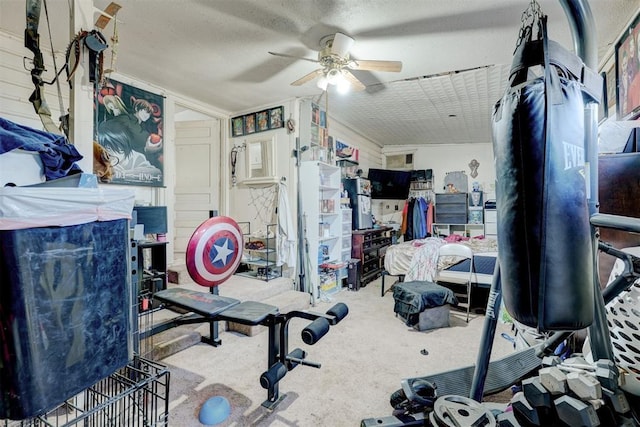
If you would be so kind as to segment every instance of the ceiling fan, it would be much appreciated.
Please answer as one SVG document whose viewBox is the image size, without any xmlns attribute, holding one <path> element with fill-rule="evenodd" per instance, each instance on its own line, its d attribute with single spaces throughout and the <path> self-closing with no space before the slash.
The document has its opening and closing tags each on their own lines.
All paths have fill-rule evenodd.
<svg viewBox="0 0 640 427">
<path fill-rule="evenodd" d="M 268 52 L 272 55 L 291 58 L 300 59 L 320 64 L 321 67 L 291 83 L 294 86 L 300 86 L 320 76 L 317 84 L 319 88 L 326 90 L 329 84 L 336 85 L 339 91 L 345 91 L 352 87 L 355 91 L 364 90 L 365 86 L 350 70 L 378 71 L 389 72 L 400 72 L 402 68 L 402 62 L 398 61 L 370 60 L 361 60 L 351 59 L 349 53 L 355 42 L 353 38 L 341 33 L 337 33 L 323 37 L 320 42 L 321 49 L 318 54 L 318 60 L 279 53 Z"/>
</svg>

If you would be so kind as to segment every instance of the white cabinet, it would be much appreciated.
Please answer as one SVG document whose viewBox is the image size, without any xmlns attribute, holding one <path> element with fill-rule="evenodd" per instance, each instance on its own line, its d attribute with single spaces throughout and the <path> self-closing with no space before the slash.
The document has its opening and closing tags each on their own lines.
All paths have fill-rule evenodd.
<svg viewBox="0 0 640 427">
<path fill-rule="evenodd" d="M 307 279 L 312 293 L 316 299 L 324 294 L 331 294 L 340 290 L 342 284 L 338 280 L 338 271 L 342 264 L 342 235 L 343 229 L 342 212 L 340 206 L 340 168 L 317 161 L 303 161 L 299 169 L 301 184 L 300 188 L 301 196 L 301 213 L 304 226 L 308 250 L 308 258 Z"/>
<path fill-rule="evenodd" d="M 352 225 L 352 209 L 343 207 L 341 210 L 342 231 L 341 236 L 341 261 L 346 264 L 350 261 L 351 257 Z M 339 270 L 338 279 L 340 281 L 348 276 L 348 272 L 347 264 Z"/>
<path fill-rule="evenodd" d="M 484 224 L 433 224 L 433 228 L 432 228 L 434 236 L 447 236 L 455 234 L 467 237 L 475 237 L 480 236 L 485 234 L 485 228 Z"/>
<path fill-rule="evenodd" d="M 485 222 L 485 233 L 486 237 L 497 238 L 497 213 L 496 209 L 485 208 L 484 212 Z"/>
</svg>

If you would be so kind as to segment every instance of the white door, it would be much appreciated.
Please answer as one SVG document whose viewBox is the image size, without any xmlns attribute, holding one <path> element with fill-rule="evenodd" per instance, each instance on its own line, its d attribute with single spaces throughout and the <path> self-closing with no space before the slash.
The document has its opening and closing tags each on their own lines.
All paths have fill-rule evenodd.
<svg viewBox="0 0 640 427">
<path fill-rule="evenodd" d="M 176 168 L 174 238 L 174 264 L 181 264 L 185 263 L 185 253 L 188 242 L 195 229 L 204 221 L 210 217 L 210 212 L 219 209 L 220 185 L 220 120 L 207 120 L 205 121 L 192 121 L 176 122 Z"/>
</svg>

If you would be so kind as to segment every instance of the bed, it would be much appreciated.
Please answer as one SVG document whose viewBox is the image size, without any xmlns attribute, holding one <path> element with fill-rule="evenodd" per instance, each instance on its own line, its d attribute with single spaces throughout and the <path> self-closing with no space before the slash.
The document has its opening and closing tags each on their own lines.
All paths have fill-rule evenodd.
<svg viewBox="0 0 640 427">
<path fill-rule="evenodd" d="M 472 278 L 474 285 L 481 287 L 490 287 L 498 252 L 496 239 L 479 237 L 467 239 L 457 235 L 452 235 L 445 238 L 431 237 L 424 239 L 418 239 L 393 245 L 387 248 L 384 261 L 385 274 L 393 276 L 402 276 L 404 281 L 427 281 L 458 282 L 467 278 L 469 269 L 468 260 L 462 261 L 448 257 L 443 257 L 438 261 L 438 248 L 445 243 L 461 243 L 471 247 L 474 253 L 474 271 Z"/>
</svg>

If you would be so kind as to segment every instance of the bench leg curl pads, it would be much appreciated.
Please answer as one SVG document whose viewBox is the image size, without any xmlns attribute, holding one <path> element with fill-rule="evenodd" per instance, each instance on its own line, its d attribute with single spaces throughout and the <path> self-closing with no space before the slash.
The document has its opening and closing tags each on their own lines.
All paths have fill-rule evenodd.
<svg viewBox="0 0 640 427">
<path fill-rule="evenodd" d="M 347 316 L 349 311 L 347 306 L 343 303 L 338 303 L 333 306 L 333 307 L 328 310 L 327 310 L 326 314 L 335 317 L 335 324 L 339 323 L 341 320 Z"/>
<path fill-rule="evenodd" d="M 260 376 L 260 384 L 264 389 L 268 389 L 276 384 L 285 376 L 288 371 L 287 367 L 281 362 L 278 362 Z"/>
<path fill-rule="evenodd" d="M 312 345 L 319 341 L 325 334 L 329 331 L 330 327 L 329 321 L 325 318 L 322 317 L 315 320 L 302 330 L 301 334 L 303 342 L 308 345 Z"/>
</svg>

